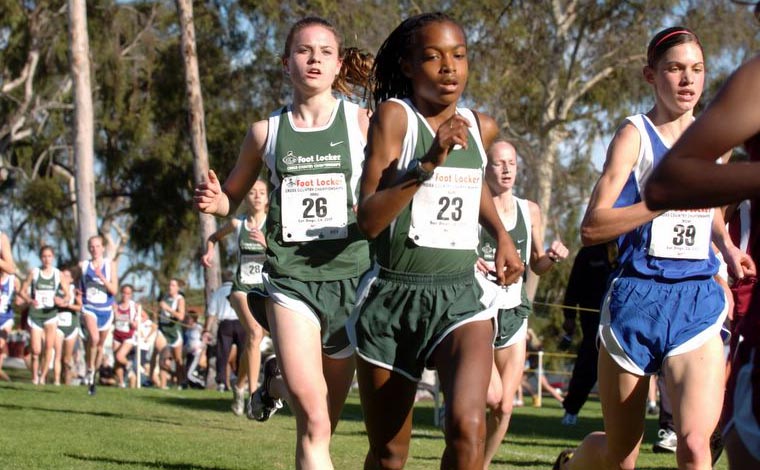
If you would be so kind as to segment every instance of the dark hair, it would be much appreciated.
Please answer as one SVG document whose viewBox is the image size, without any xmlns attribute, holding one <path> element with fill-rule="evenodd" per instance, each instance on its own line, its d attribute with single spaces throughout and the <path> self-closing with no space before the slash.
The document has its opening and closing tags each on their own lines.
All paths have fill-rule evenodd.
<svg viewBox="0 0 760 470">
<path fill-rule="evenodd" d="M 369 102 L 371 107 L 376 108 L 379 103 L 389 98 L 396 98 L 412 96 L 412 84 L 410 79 L 404 75 L 401 69 L 401 61 L 409 58 L 413 49 L 417 44 L 417 32 L 429 24 L 436 22 L 442 23 L 447 22 L 454 24 L 461 28 L 459 24 L 446 14 L 441 12 L 432 12 L 413 16 L 405 20 L 391 32 L 379 49 L 374 62 L 371 86 L 372 98 Z"/>
<path fill-rule="evenodd" d="M 369 90 L 369 80 L 373 62 L 372 54 L 354 47 L 343 49 L 343 38 L 332 23 L 322 17 L 310 16 L 297 21 L 291 28 L 288 33 L 281 58 L 285 59 L 290 56 L 293 39 L 298 32 L 307 27 L 315 25 L 324 27 L 333 33 L 337 42 L 342 63 L 341 69 L 332 85 L 333 89 L 346 96 L 361 96 L 365 93 L 357 89 Z"/>
<path fill-rule="evenodd" d="M 42 256 L 42 253 L 49 250 L 55 257 L 55 252 L 54 248 L 50 245 L 46 245 L 48 244 L 41 246 L 39 250 L 39 256 Z"/>
<path fill-rule="evenodd" d="M 651 40 L 647 49 L 647 65 L 653 69 L 659 60 L 663 57 L 668 50 L 678 45 L 691 42 L 695 42 L 701 50 L 703 49 L 700 41 L 696 34 L 688 28 L 681 26 L 675 26 L 663 30 L 657 33 Z"/>
</svg>

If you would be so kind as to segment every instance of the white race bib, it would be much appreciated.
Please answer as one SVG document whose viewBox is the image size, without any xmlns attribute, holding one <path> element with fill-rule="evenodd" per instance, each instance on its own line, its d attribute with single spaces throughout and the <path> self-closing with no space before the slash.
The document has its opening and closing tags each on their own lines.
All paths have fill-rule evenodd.
<svg viewBox="0 0 760 470">
<path fill-rule="evenodd" d="M 2 294 L 1 296 L 0 294 L 0 313 L 4 313 L 7 311 L 9 304 L 10 300 L 10 296 L 6 294 Z"/>
<path fill-rule="evenodd" d="M 263 283 L 262 274 L 263 264 L 266 257 L 264 254 L 257 254 L 253 255 L 249 254 L 241 255 L 240 274 L 240 279 L 243 284 L 250 285 Z"/>
<path fill-rule="evenodd" d="M 105 291 L 94 286 L 89 286 L 86 290 L 86 297 L 88 302 L 95 304 L 102 304 L 107 302 L 107 295 Z"/>
<path fill-rule="evenodd" d="M 292 176 L 284 178 L 281 188 L 282 202 L 282 218 L 283 242 L 302 242 L 316 240 L 343 239 L 348 236 L 347 195 L 347 187 L 344 174 L 340 173 Z"/>
<path fill-rule="evenodd" d="M 67 311 L 62 311 L 57 314 L 58 321 L 58 326 L 61 327 L 70 327 L 72 324 L 72 313 Z"/>
<path fill-rule="evenodd" d="M 431 179 L 423 183 L 413 198 L 409 237 L 416 245 L 441 249 L 476 249 L 478 242 L 478 222 L 482 182 L 482 171 L 478 169 L 470 169 L 437 167 Z"/>
<path fill-rule="evenodd" d="M 54 306 L 54 292 L 46 290 L 35 290 L 35 299 L 40 309 L 41 308 L 50 308 Z"/>
<path fill-rule="evenodd" d="M 700 210 L 678 210 L 668 211 L 652 220 L 650 245 L 648 254 L 653 257 L 679 259 L 706 259 L 709 254 L 711 239 L 713 209 L 704 209 Z"/>
<path fill-rule="evenodd" d="M 114 325 L 116 330 L 121 332 L 128 333 L 130 330 L 130 324 L 128 320 L 122 319 L 119 319 L 115 320 Z"/>
</svg>

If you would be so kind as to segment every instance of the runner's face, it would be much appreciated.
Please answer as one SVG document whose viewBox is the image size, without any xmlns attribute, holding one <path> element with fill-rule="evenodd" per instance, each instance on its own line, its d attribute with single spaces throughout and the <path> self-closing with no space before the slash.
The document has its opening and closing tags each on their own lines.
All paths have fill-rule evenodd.
<svg viewBox="0 0 760 470">
<path fill-rule="evenodd" d="M 319 92 L 330 90 L 342 64 L 339 54 L 339 45 L 333 32 L 321 25 L 311 25 L 303 28 L 294 35 L 289 56 L 283 60 L 284 67 L 294 86 L 302 91 Z"/>
<path fill-rule="evenodd" d="M 650 81 L 654 86 L 658 101 L 672 113 L 681 114 L 691 111 L 696 105 L 702 93 L 704 84 L 704 60 L 702 52 L 698 44 L 693 42 L 676 45 L 668 50 L 655 66 Z"/>
<path fill-rule="evenodd" d="M 175 296 L 179 291 L 179 285 L 177 281 L 173 279 L 169 282 L 168 290 L 169 290 L 170 295 Z"/>
<path fill-rule="evenodd" d="M 40 255 L 40 257 L 43 267 L 47 268 L 53 266 L 54 260 L 54 253 L 50 250 L 44 250 Z"/>
<path fill-rule="evenodd" d="M 501 142 L 493 146 L 488 156 L 489 162 L 486 168 L 486 181 L 493 193 L 500 193 L 510 190 L 514 187 L 516 177 L 517 161 L 515 150 L 511 145 Z"/>
<path fill-rule="evenodd" d="M 262 181 L 257 181 L 246 195 L 246 203 L 253 213 L 261 213 L 265 211 L 268 203 L 267 185 Z"/>
<path fill-rule="evenodd" d="M 103 248 L 102 241 L 98 238 L 94 238 L 88 242 L 88 250 L 90 254 L 93 259 L 99 259 L 103 254 Z"/>
<path fill-rule="evenodd" d="M 409 59 L 402 62 L 402 69 L 405 75 L 411 79 L 412 83 L 415 105 L 419 108 L 426 108 L 425 103 L 435 106 L 447 106 L 455 104 L 465 89 L 468 75 L 468 65 L 466 41 L 463 32 L 459 26 L 448 21 L 431 23 L 417 32 L 415 49 Z"/>
<path fill-rule="evenodd" d="M 131 300 L 132 296 L 132 289 L 128 288 L 123 288 L 121 291 L 122 300 L 125 302 Z"/>
</svg>

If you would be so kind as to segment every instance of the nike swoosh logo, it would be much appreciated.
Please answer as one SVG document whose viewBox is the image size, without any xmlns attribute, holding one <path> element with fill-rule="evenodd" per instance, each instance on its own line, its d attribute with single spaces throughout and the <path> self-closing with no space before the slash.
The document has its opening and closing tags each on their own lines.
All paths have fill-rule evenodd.
<svg viewBox="0 0 760 470">
<path fill-rule="evenodd" d="M 526 240 L 524 239 L 520 239 L 515 242 L 517 243 L 522 243 Z"/>
<path fill-rule="evenodd" d="M 344 141 L 333 142 L 331 141 L 330 143 L 330 147 L 334 147 L 343 143 Z"/>
</svg>

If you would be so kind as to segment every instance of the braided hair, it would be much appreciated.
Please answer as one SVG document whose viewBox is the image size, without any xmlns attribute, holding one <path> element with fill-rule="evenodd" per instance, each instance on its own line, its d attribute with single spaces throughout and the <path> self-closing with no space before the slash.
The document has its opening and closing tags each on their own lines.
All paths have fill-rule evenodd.
<svg viewBox="0 0 760 470">
<path fill-rule="evenodd" d="M 418 15 L 408 18 L 395 28 L 381 46 L 375 58 L 372 74 L 371 88 L 372 98 L 369 103 L 372 108 L 376 108 L 381 102 L 390 98 L 398 98 L 412 96 L 412 83 L 410 78 L 404 75 L 401 69 L 401 61 L 409 59 L 412 54 L 413 49 L 417 44 L 417 32 L 430 23 L 439 22 L 450 22 L 461 28 L 450 16 L 441 12 L 433 12 Z"/>
<path fill-rule="evenodd" d="M 346 96 L 354 96 L 359 97 L 364 94 L 357 89 L 369 90 L 369 82 L 373 61 L 372 54 L 354 47 L 344 48 L 342 36 L 331 22 L 323 18 L 315 16 L 309 16 L 297 21 L 289 30 L 281 58 L 285 59 L 290 56 L 293 40 L 296 34 L 304 28 L 315 25 L 324 27 L 333 33 L 339 48 L 339 55 L 342 61 L 342 66 L 332 85 L 332 89 Z"/>
</svg>

